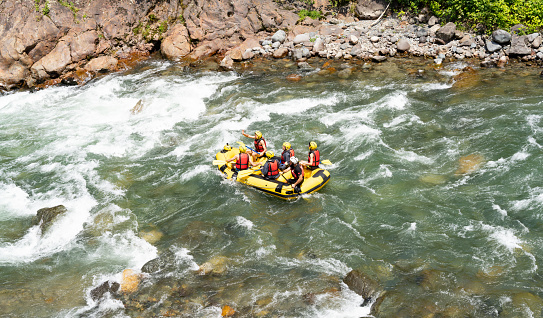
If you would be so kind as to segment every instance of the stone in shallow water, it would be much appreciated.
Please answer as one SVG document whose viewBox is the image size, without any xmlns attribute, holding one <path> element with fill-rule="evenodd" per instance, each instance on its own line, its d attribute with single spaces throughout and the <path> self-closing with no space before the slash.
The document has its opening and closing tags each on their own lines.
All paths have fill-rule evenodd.
<svg viewBox="0 0 543 318">
<path fill-rule="evenodd" d="M 67 212 L 67 209 L 63 205 L 59 205 L 54 207 L 48 208 L 42 208 L 37 211 L 37 215 L 32 219 L 32 225 L 38 225 L 39 223 L 42 233 L 46 231 L 50 227 L 54 221 L 58 216 Z"/>
<path fill-rule="evenodd" d="M 163 234 L 163 233 L 157 230 L 150 230 L 152 231 L 143 232 L 145 231 L 140 232 L 140 237 L 144 239 L 146 241 L 151 244 L 153 244 L 157 242 L 162 238 Z"/>
<path fill-rule="evenodd" d="M 480 168 L 484 162 L 484 158 L 482 155 L 478 154 L 470 154 L 459 159 L 459 167 L 455 173 L 456 175 L 460 175 L 467 174 L 474 172 Z"/>
<path fill-rule="evenodd" d="M 432 174 L 428 174 L 423 176 L 422 176 L 418 179 L 421 181 L 426 183 L 435 184 L 433 185 L 444 184 L 447 180 L 447 178 L 446 177 L 442 175 Z"/>
<path fill-rule="evenodd" d="M 139 284 L 141 280 L 141 276 L 131 269 L 125 269 L 122 274 L 122 279 L 120 288 L 121 292 L 126 293 L 131 293 L 135 292 L 138 288 Z"/>
</svg>

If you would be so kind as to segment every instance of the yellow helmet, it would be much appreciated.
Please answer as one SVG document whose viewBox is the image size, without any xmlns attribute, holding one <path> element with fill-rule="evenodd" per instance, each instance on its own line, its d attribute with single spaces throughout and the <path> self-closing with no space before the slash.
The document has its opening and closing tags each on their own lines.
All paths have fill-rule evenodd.
<svg viewBox="0 0 543 318">
<path fill-rule="evenodd" d="M 272 159 L 270 158 L 274 157 L 274 153 L 271 151 L 267 151 L 266 153 L 266 157 Z"/>
<path fill-rule="evenodd" d="M 283 145 L 287 151 L 288 150 L 291 148 L 291 144 L 288 142 L 284 142 Z"/>
<path fill-rule="evenodd" d="M 230 145 L 228 143 L 224 146 L 224 150 L 226 151 L 230 151 L 232 149 Z"/>
<path fill-rule="evenodd" d="M 246 153 L 247 149 L 246 146 L 242 145 L 240 145 L 239 148 L 240 153 Z"/>
<path fill-rule="evenodd" d="M 262 138 L 262 133 L 259 131 L 255 131 L 255 137 L 258 139 Z"/>
<path fill-rule="evenodd" d="M 310 150 L 314 150 L 317 149 L 317 143 L 313 141 L 312 140 L 309 144 L 309 148 Z"/>
</svg>

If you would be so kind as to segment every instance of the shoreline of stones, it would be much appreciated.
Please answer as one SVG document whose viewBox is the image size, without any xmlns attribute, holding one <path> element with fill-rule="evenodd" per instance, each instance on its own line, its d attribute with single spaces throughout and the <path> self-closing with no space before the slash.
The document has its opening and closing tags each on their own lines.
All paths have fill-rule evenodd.
<svg viewBox="0 0 543 318">
<path fill-rule="evenodd" d="M 335 19 L 330 19 L 323 23 L 307 18 L 288 34 L 281 29 L 270 36 L 259 39 L 257 43 L 254 39 L 246 40 L 243 44 L 227 52 L 220 63 L 221 68 L 232 69 L 235 62 L 240 62 L 257 57 L 290 58 L 301 63 L 314 56 L 323 58 L 348 60 L 355 59 L 370 60 L 374 62 L 381 62 L 400 53 L 406 53 L 414 57 L 431 58 L 436 65 L 440 65 L 447 59 L 462 60 L 475 58 L 480 60 L 481 67 L 504 67 L 512 57 L 522 61 L 542 64 L 543 60 L 542 37 L 540 33 L 522 34 L 526 28 L 522 25 L 514 25 L 510 31 L 498 29 L 490 35 L 476 35 L 458 30 L 455 23 L 450 22 L 441 26 L 438 18 L 432 16 L 417 23 L 413 18 L 399 18 L 389 17 L 379 21 L 368 20 L 347 22 Z"/>
</svg>

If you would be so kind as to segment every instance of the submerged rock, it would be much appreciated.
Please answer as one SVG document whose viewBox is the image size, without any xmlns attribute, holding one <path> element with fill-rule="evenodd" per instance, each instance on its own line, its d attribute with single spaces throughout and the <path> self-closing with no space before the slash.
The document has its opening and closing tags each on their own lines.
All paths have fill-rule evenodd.
<svg viewBox="0 0 543 318">
<path fill-rule="evenodd" d="M 478 154 L 470 154 L 470 155 L 462 157 L 459 160 L 459 166 L 456 172 L 454 173 L 457 175 L 469 174 L 477 170 L 482 166 L 484 162 L 484 158 L 482 155 Z"/>
<path fill-rule="evenodd" d="M 353 270 L 347 274 L 343 281 L 349 288 L 364 298 L 364 304 L 378 297 L 380 292 L 379 291 L 380 288 L 377 282 L 372 279 L 368 276 L 361 272 L 357 270 Z"/>
<path fill-rule="evenodd" d="M 36 215 L 32 221 L 32 225 L 40 225 L 42 233 L 46 231 L 52 224 L 58 216 L 67 212 L 67 209 L 63 205 L 59 205 L 54 207 L 48 208 L 43 208 L 38 210 Z"/>
</svg>

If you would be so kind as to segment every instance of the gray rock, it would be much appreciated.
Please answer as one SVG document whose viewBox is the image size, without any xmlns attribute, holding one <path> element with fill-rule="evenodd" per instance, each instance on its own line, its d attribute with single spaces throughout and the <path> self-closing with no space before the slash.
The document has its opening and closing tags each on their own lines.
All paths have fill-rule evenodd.
<svg viewBox="0 0 543 318">
<path fill-rule="evenodd" d="M 434 58 L 434 63 L 437 65 L 441 65 L 443 61 L 444 60 L 440 58 L 436 58 L 435 60 Z"/>
<path fill-rule="evenodd" d="M 512 27 L 511 28 L 511 33 L 518 34 L 519 34 L 523 33 L 527 31 L 527 27 L 525 25 L 521 24 L 517 24 Z"/>
<path fill-rule="evenodd" d="M 293 42 L 295 45 L 298 44 L 305 42 L 309 42 L 310 40 L 309 34 L 305 33 L 304 34 L 300 34 L 296 36 L 293 40 Z"/>
<path fill-rule="evenodd" d="M 527 36 L 521 36 L 514 35 L 512 38 L 511 43 L 511 47 L 509 51 L 509 54 L 516 55 L 526 55 L 531 54 L 531 50 L 528 44 Z"/>
<path fill-rule="evenodd" d="M 386 61 L 386 56 L 374 55 L 372 58 L 372 59 L 374 62 L 378 62 L 378 63 Z"/>
<path fill-rule="evenodd" d="M 399 40 L 396 45 L 397 45 L 397 50 L 400 51 L 404 52 L 409 50 L 410 48 L 410 44 L 408 40 L 403 38 Z"/>
<path fill-rule="evenodd" d="M 114 282 L 106 281 L 99 286 L 91 290 L 90 295 L 93 300 L 96 301 L 103 297 L 106 293 L 110 293 L 111 294 L 115 293 L 119 290 L 120 286 L 119 282 Z"/>
<path fill-rule="evenodd" d="M 537 36 L 533 41 L 532 44 L 532 48 L 536 49 L 540 47 L 542 43 L 542 38 L 541 36 Z"/>
<path fill-rule="evenodd" d="M 314 43 L 313 48 L 312 47 L 313 52 L 318 52 L 323 51 L 325 47 L 324 44 L 323 40 L 321 38 L 317 38 Z"/>
<path fill-rule="evenodd" d="M 428 20 L 428 26 L 432 27 L 433 26 L 437 24 L 438 24 L 439 20 L 437 17 L 433 16 Z"/>
<path fill-rule="evenodd" d="M 299 62 L 297 65 L 298 68 L 303 71 L 312 71 L 313 69 L 313 68 L 309 63 L 305 62 Z"/>
<path fill-rule="evenodd" d="M 473 38 L 469 34 L 465 34 L 462 39 L 459 41 L 459 45 L 462 46 L 470 46 L 475 43 L 474 42 Z"/>
<path fill-rule="evenodd" d="M 500 29 L 496 30 L 492 33 L 492 40 L 497 43 L 501 45 L 506 44 L 510 42 L 512 37 L 510 33 L 504 30 Z"/>
<path fill-rule="evenodd" d="M 38 210 L 36 216 L 32 220 L 32 225 L 39 225 L 43 234 L 52 224 L 58 216 L 67 212 L 67 209 L 63 205 L 59 205 L 54 207 L 48 208 L 43 208 Z"/>
<path fill-rule="evenodd" d="M 455 23 L 451 22 L 450 22 L 436 31 L 436 37 L 442 40 L 446 43 L 450 42 L 454 37 L 455 35 L 456 27 Z"/>
<path fill-rule="evenodd" d="M 273 57 L 276 58 L 283 58 L 287 56 L 288 54 L 288 49 L 284 47 L 282 47 L 273 52 Z"/>
<path fill-rule="evenodd" d="M 428 29 L 426 28 L 421 28 L 423 29 L 418 29 L 415 34 L 416 36 L 420 38 L 420 37 L 427 36 L 428 34 Z"/>
<path fill-rule="evenodd" d="M 373 20 L 378 18 L 383 12 L 386 8 L 388 3 L 386 0 L 374 0 L 370 1 L 364 0 L 357 0 L 355 7 L 355 16 L 360 19 L 369 20 Z"/>
<path fill-rule="evenodd" d="M 242 55 L 242 59 L 244 60 L 247 60 L 252 59 L 255 55 L 255 54 L 252 50 L 248 49 L 250 50 L 246 50 Z"/>
<path fill-rule="evenodd" d="M 377 36 L 372 36 L 370 39 L 370 41 L 374 43 L 379 42 L 380 38 Z"/>
<path fill-rule="evenodd" d="M 530 43 L 532 43 L 536 38 L 537 37 L 541 34 L 537 33 L 533 33 L 528 35 L 527 34 L 527 38 Z"/>
<path fill-rule="evenodd" d="M 362 47 L 360 43 L 356 45 L 351 49 L 350 54 L 350 55 L 354 56 L 358 56 L 362 54 Z"/>
<path fill-rule="evenodd" d="M 303 58 L 303 53 L 302 49 L 294 49 L 292 52 L 292 56 L 294 60 L 298 60 L 302 58 Z"/>
<path fill-rule="evenodd" d="M 271 46 L 273 42 L 269 40 L 263 40 L 261 43 L 262 46 Z"/>
<path fill-rule="evenodd" d="M 429 29 L 429 31 L 430 35 L 435 36 L 436 32 L 442 27 L 438 24 L 437 24 L 433 26 Z"/>
<path fill-rule="evenodd" d="M 283 43 L 286 39 L 286 35 L 285 31 L 281 30 L 279 30 L 272 36 L 271 41 L 274 42 L 278 42 Z"/>
<path fill-rule="evenodd" d="M 307 48 L 303 48 L 302 51 L 302 57 L 305 57 L 306 58 L 311 56 L 311 51 Z"/>
<path fill-rule="evenodd" d="M 494 41 L 486 40 L 486 48 L 488 52 L 493 53 L 502 49 L 502 46 Z"/>
<path fill-rule="evenodd" d="M 352 47 L 351 46 L 349 43 L 343 43 L 345 44 L 341 44 L 340 47 L 341 50 L 346 50 Z"/>
<path fill-rule="evenodd" d="M 538 52 L 536 55 L 538 59 L 543 59 L 543 52 Z"/>
</svg>

